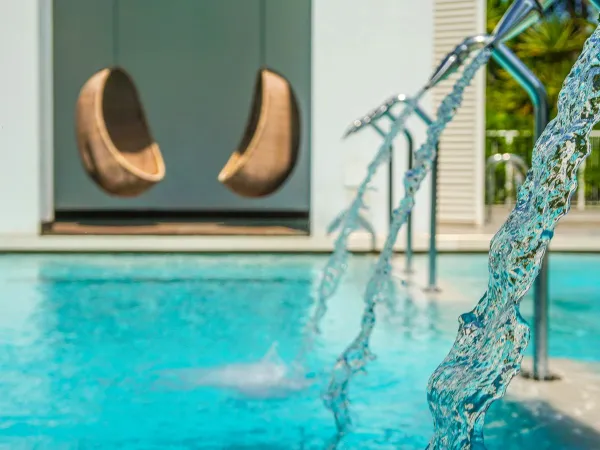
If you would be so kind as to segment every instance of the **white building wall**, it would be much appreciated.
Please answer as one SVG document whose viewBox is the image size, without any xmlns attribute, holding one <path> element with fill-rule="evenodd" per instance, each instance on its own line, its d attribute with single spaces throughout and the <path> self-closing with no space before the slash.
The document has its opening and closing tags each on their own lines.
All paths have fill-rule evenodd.
<svg viewBox="0 0 600 450">
<path fill-rule="evenodd" d="M 40 116 L 42 99 L 41 94 L 40 50 L 39 27 L 40 7 L 37 0 L 0 0 L 0 55 L 2 67 L 0 77 L 0 233 L 11 234 L 35 234 L 39 233 L 41 199 L 40 192 L 40 166 L 42 143 Z"/>
<path fill-rule="evenodd" d="M 312 134 L 311 217 L 313 239 L 323 239 L 326 227 L 338 211 L 349 203 L 348 187 L 358 184 L 364 175 L 366 166 L 382 139 L 369 130 L 345 142 L 339 138 L 351 120 L 363 114 L 393 93 L 402 92 L 410 94 L 416 92 L 430 74 L 433 55 L 433 0 L 379 0 L 375 3 L 356 0 L 313 1 Z M 52 218 L 52 148 L 51 9 L 49 0 L 0 0 L 0 53 L 3 65 L 0 88 L 0 235 L 38 235 L 41 222 Z M 373 183 L 380 191 L 369 196 L 370 216 L 381 238 L 387 233 L 387 170 L 383 167 Z M 416 233 L 426 232 L 429 214 L 427 182 L 419 195 L 414 216 Z M 401 176 L 406 166 L 404 143 L 400 137 L 397 144 L 397 181 L 395 196 L 398 201 L 403 190 Z M 424 139 L 424 127 L 414 119 L 410 124 L 417 144 Z M 427 97 L 422 103 L 425 109 L 432 111 Z"/>
<path fill-rule="evenodd" d="M 351 201 L 348 189 L 359 184 L 366 172 L 366 166 L 381 142 L 381 138 L 372 130 L 367 130 L 342 142 L 340 137 L 352 120 L 366 113 L 394 93 L 413 94 L 421 88 L 431 74 L 433 54 L 433 0 L 380 0 L 369 2 L 357 0 L 313 1 L 312 168 L 312 193 L 313 233 L 321 234 L 340 209 Z M 387 168 L 383 167 L 372 184 L 378 189 L 378 193 L 370 193 L 368 201 L 371 208 L 368 216 L 381 236 L 385 235 L 388 229 L 387 196 Z M 418 196 L 414 216 L 415 232 L 426 232 L 428 228 L 429 210 L 429 184 L 427 180 Z M 401 135 L 396 144 L 397 177 L 395 197 L 398 202 L 403 192 L 401 175 L 406 168 L 405 144 Z M 424 126 L 417 120 L 412 120 L 409 127 L 415 134 L 416 146 L 425 139 Z M 430 101 L 426 98 L 421 102 L 424 109 L 431 111 Z"/>
</svg>

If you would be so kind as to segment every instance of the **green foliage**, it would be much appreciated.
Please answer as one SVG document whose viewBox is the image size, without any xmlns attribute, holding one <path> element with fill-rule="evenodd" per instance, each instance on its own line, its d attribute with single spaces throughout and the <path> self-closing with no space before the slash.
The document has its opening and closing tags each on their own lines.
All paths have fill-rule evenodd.
<svg viewBox="0 0 600 450">
<path fill-rule="evenodd" d="M 548 93 L 551 109 L 550 114 L 551 118 L 555 117 L 558 95 L 564 81 L 581 51 L 585 41 L 594 30 L 597 13 L 588 0 L 557 0 L 545 19 L 509 42 L 509 46 L 532 70 L 545 86 Z M 531 133 L 533 127 L 533 107 L 528 96 L 521 86 L 509 76 L 507 72 L 491 60 L 488 65 L 487 80 L 486 122 L 488 130 L 519 130 Z M 488 139 L 486 146 L 486 157 L 497 152 L 506 152 L 518 154 L 530 164 L 532 144 L 531 137 L 522 137 L 509 144 L 501 138 Z M 595 197 L 591 190 L 600 187 L 600 156 L 594 151 L 587 162 L 585 171 L 586 183 L 586 198 Z M 487 0 L 488 10 L 487 32 L 491 33 L 513 0 Z M 497 180 L 502 187 L 504 175 L 503 167 L 498 167 Z M 497 194 L 499 200 L 504 194 L 499 190 Z"/>
<path fill-rule="evenodd" d="M 581 6 L 577 0 L 558 0 L 550 16 L 511 41 L 510 46 L 513 50 L 533 71 L 544 84 L 549 94 L 551 109 L 551 117 L 555 117 L 557 98 L 563 82 L 582 49 L 584 42 L 593 31 L 593 26 L 588 17 L 579 17 L 576 13 L 588 14 L 589 9 Z M 533 127 L 533 109 L 527 94 L 502 68 L 492 61 L 488 66 L 487 89 L 487 103 L 486 108 L 488 129 L 506 129 L 529 130 Z M 493 30 L 511 2 L 503 0 L 488 0 L 488 33 Z"/>
</svg>

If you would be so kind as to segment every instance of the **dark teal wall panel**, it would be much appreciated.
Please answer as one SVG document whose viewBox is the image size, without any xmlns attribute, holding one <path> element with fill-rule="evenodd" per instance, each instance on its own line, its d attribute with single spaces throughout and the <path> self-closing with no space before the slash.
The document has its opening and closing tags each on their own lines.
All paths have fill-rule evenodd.
<svg viewBox="0 0 600 450">
<path fill-rule="evenodd" d="M 86 0 L 53 0 L 54 31 L 53 35 L 54 75 L 54 194 L 56 208 L 85 207 L 87 202 L 93 203 L 100 195 L 97 188 L 89 180 L 81 166 L 75 140 L 75 108 L 80 88 L 92 74 L 113 63 L 113 42 L 112 38 L 113 12 L 111 1 Z"/>
<path fill-rule="evenodd" d="M 56 179 L 55 198 L 57 210 L 129 210 L 134 209 L 220 211 L 266 210 L 308 211 L 310 178 L 309 155 L 310 109 L 310 0 L 218 0 L 120 0 L 115 15 L 110 0 L 55 0 L 55 87 Z M 92 73 L 114 61 L 130 72 L 137 84 L 154 135 L 161 147 L 167 166 L 167 175 L 164 181 L 140 197 L 133 199 L 117 199 L 107 196 L 88 180 L 80 166 L 74 140 L 74 106 L 80 87 Z M 301 158 L 290 182 L 274 195 L 265 199 L 249 200 L 236 196 L 217 181 L 217 175 L 241 139 L 249 111 L 256 73 L 261 63 L 261 38 L 266 38 L 266 64 L 290 78 L 300 101 L 303 125 Z M 113 26 L 118 32 L 113 53 Z"/>
<path fill-rule="evenodd" d="M 278 196 L 274 196 L 272 200 L 283 202 L 288 199 L 293 199 L 297 206 L 308 210 L 310 199 L 310 154 L 311 96 L 311 0 L 264 0 L 266 4 L 265 36 L 266 40 L 266 59 L 269 66 L 285 75 L 290 81 L 299 102 L 302 128 L 300 157 L 295 171 L 283 190 Z"/>
</svg>

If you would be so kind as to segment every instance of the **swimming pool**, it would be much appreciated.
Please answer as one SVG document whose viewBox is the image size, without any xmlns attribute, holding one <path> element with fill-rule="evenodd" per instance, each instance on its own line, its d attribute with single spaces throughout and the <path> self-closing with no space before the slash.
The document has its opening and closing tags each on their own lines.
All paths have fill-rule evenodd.
<svg viewBox="0 0 600 450">
<path fill-rule="evenodd" d="M 321 449 L 335 432 L 332 418 L 319 399 L 326 377 L 321 377 L 356 332 L 362 310 L 362 295 L 373 257 L 353 257 L 346 280 L 332 301 L 315 348 L 306 363 L 318 382 L 308 388 L 288 395 L 264 398 L 250 397 L 231 390 L 204 386 L 170 386 L 156 383 L 156 374 L 185 369 L 199 369 L 260 360 L 276 340 L 281 358 L 290 362 L 301 345 L 303 326 L 311 310 L 311 293 L 326 257 L 316 256 L 72 255 L 9 255 L 0 258 L 0 449 L 314 449 Z M 395 311 L 382 307 L 372 346 L 378 357 L 369 367 L 369 375 L 357 377 L 351 388 L 356 427 L 339 448 L 350 449 L 424 449 L 431 434 L 431 421 L 425 398 L 426 381 L 454 341 L 458 315 L 470 308 L 484 291 L 487 276 L 486 255 L 443 255 L 440 259 L 440 278 L 457 286 L 465 298 L 435 302 L 399 299 Z M 595 275 L 600 268 L 600 255 L 552 255 L 551 355 L 585 361 L 600 361 L 600 329 L 594 325 L 600 311 L 600 286 Z M 506 439 L 511 430 L 496 426 L 505 414 L 519 414 L 519 404 L 491 411 L 496 425 L 488 437 L 489 449 L 510 449 Z M 529 443 L 525 436 L 516 448 L 565 449 L 559 441 L 543 443 L 534 432 Z M 524 316 L 530 317 L 531 301 L 524 301 Z"/>
</svg>

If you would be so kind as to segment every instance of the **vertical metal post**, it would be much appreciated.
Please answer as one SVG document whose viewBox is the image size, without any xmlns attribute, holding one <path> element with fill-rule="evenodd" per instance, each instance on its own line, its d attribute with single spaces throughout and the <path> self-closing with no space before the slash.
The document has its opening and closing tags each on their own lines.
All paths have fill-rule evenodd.
<svg viewBox="0 0 600 450">
<path fill-rule="evenodd" d="M 579 169 L 578 174 L 578 190 L 577 194 L 578 198 L 577 203 L 577 209 L 581 211 L 585 211 L 585 169 L 586 165 L 584 160 Z"/>
<path fill-rule="evenodd" d="M 495 192 L 496 180 L 495 176 L 496 164 L 490 165 L 492 166 L 486 167 L 487 193 L 488 200 L 487 215 L 486 221 L 489 223 L 491 222 L 493 213 L 493 207 L 495 199 Z"/>
<path fill-rule="evenodd" d="M 394 212 L 394 152 L 394 148 L 395 147 L 391 146 L 390 151 L 390 157 L 388 163 L 388 223 L 391 224 L 393 220 Z"/>
<path fill-rule="evenodd" d="M 394 194 L 394 164 L 393 160 L 394 156 L 394 149 L 393 146 L 390 150 L 390 157 L 388 165 L 388 193 L 389 191 L 388 203 L 389 223 L 393 222 L 393 214 L 395 207 L 393 192 Z M 407 238 L 405 254 L 406 262 L 405 273 L 412 273 L 412 267 L 413 251 L 412 246 L 413 242 L 412 237 L 412 211 L 409 215 L 407 225 Z M 404 129 L 404 134 L 407 141 L 408 163 L 408 170 L 412 169 L 413 163 L 414 141 L 412 135 L 408 130 Z M 373 122 L 369 124 L 384 138 L 386 134 L 377 124 Z M 385 114 L 394 122 L 397 119 L 389 112 Z"/>
<path fill-rule="evenodd" d="M 431 191 L 430 198 L 431 208 L 429 234 L 430 234 L 429 243 L 429 264 L 428 284 L 425 290 L 429 292 L 438 292 L 437 281 L 437 208 L 438 199 L 437 192 L 439 147 L 436 147 L 436 155 L 432 165 L 431 176 Z M 433 124 L 433 120 L 421 107 L 416 107 L 415 112 L 428 128 Z"/>
<path fill-rule="evenodd" d="M 548 334 L 549 322 L 548 318 L 549 298 L 548 290 L 549 284 L 549 249 L 547 249 L 543 259 L 541 268 L 537 278 L 534 283 L 534 366 L 533 364 L 534 379 L 539 380 L 548 380 L 553 378 L 550 373 L 548 365 Z M 549 121 L 549 109 L 547 96 L 544 96 L 544 100 L 534 104 L 535 119 L 534 140 L 537 141 L 543 132 Z"/>
<path fill-rule="evenodd" d="M 536 142 L 549 122 L 549 113 L 548 98 L 545 88 L 539 80 L 521 60 L 502 43 L 494 45 L 493 54 L 494 59 L 514 77 L 517 82 L 526 90 L 534 106 L 535 122 L 534 135 Z M 549 372 L 548 363 L 548 251 L 545 256 L 538 276 L 534 284 L 534 370 L 533 377 L 537 380 L 549 380 L 553 378 Z"/>
<path fill-rule="evenodd" d="M 413 251 L 412 247 L 413 241 L 413 235 L 412 210 L 409 214 L 407 224 L 406 247 L 405 260 L 406 258 L 405 269 L 405 273 L 409 274 L 413 272 L 412 264 L 413 260 Z M 407 146 L 408 158 L 407 165 L 409 171 L 413 168 L 413 163 L 414 141 L 412 135 L 409 131 L 405 129 L 404 132 L 407 142 Z"/>
<path fill-rule="evenodd" d="M 392 144 L 390 147 L 390 156 L 388 162 L 388 224 L 392 224 L 391 223 L 393 219 L 394 205 L 393 201 L 394 183 L 394 148 Z M 373 121 L 369 124 L 381 137 L 385 138 L 387 133 Z"/>
<path fill-rule="evenodd" d="M 427 291 L 430 292 L 435 292 L 439 291 L 437 284 L 437 211 L 438 195 L 437 195 L 439 156 L 439 147 L 437 147 L 435 159 L 434 159 L 431 172 L 431 201 L 430 231 L 429 244 L 429 273 Z"/>
</svg>

